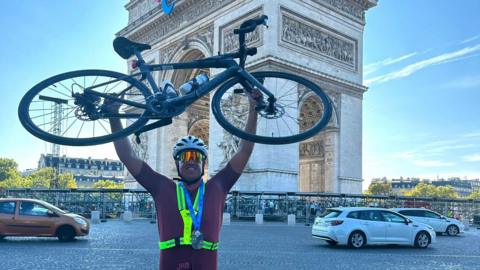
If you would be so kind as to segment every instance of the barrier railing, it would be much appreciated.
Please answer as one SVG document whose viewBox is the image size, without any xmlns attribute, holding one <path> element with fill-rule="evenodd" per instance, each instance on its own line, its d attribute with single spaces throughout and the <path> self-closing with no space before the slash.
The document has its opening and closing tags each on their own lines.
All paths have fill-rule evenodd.
<svg viewBox="0 0 480 270">
<path fill-rule="evenodd" d="M 254 219 L 256 214 L 263 214 L 265 220 L 286 221 L 289 214 L 295 214 L 298 222 L 310 222 L 314 216 L 323 214 L 327 208 L 354 206 L 391 208 L 396 207 L 425 207 L 450 217 L 458 216 L 471 221 L 475 214 L 480 214 L 480 200 L 424 198 L 396 196 L 374 196 L 347 194 L 319 193 L 291 192 L 286 193 L 270 192 L 246 192 L 234 191 L 228 194 L 224 211 L 231 214 L 232 219 Z M 117 189 L 9 189 L 0 191 L 0 197 L 12 197 L 33 198 L 46 201 L 68 211 L 77 213 L 88 217 L 92 211 L 100 211 L 102 219 L 119 217 L 125 211 L 131 211 L 134 217 L 148 218 L 155 219 L 155 209 L 152 197 L 148 192 L 141 190 Z"/>
</svg>

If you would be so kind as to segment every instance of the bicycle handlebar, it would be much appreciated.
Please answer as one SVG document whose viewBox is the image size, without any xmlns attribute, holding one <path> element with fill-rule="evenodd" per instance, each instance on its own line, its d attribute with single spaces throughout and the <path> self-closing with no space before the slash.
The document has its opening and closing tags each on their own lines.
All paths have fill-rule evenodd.
<svg viewBox="0 0 480 270">
<path fill-rule="evenodd" d="M 241 24 L 239 29 L 234 29 L 234 34 L 245 34 L 254 31 L 258 25 L 264 25 L 267 27 L 268 27 L 267 23 L 268 19 L 268 16 L 266 15 L 262 15 L 260 18 L 256 19 L 251 19 L 246 21 Z"/>
</svg>

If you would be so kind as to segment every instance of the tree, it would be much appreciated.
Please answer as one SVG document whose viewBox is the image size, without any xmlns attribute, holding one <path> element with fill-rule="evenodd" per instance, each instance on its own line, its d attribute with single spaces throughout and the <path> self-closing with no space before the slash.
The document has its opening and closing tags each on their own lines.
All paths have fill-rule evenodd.
<svg viewBox="0 0 480 270">
<path fill-rule="evenodd" d="M 24 186 L 21 187 L 28 188 L 49 188 L 51 187 L 51 183 L 53 180 L 55 176 L 55 172 L 53 168 L 49 167 L 45 168 L 43 168 L 37 171 L 26 177 L 25 176 Z"/>
<path fill-rule="evenodd" d="M 65 188 L 69 189 L 73 188 L 77 188 L 77 185 L 74 179 L 73 174 L 69 173 L 64 173 L 59 175 L 58 176 L 58 188 Z"/>
<path fill-rule="evenodd" d="M 457 192 L 455 192 L 454 188 L 450 186 L 443 186 L 437 187 L 431 184 L 424 183 L 420 183 L 411 190 L 404 193 L 405 196 L 420 197 L 446 198 L 458 198 L 459 196 Z"/>
<path fill-rule="evenodd" d="M 102 189 L 122 189 L 124 188 L 124 184 L 120 183 L 120 184 L 115 183 L 114 181 L 108 180 L 100 180 L 95 183 L 94 182 L 93 188 Z"/>
<path fill-rule="evenodd" d="M 393 193 L 392 187 L 390 183 L 384 183 L 374 182 L 373 184 L 372 182 L 365 193 L 367 195 L 383 195 L 387 196 L 388 195 L 392 195 Z"/>
<path fill-rule="evenodd" d="M 15 174 L 14 172 L 18 172 L 18 165 L 15 160 L 7 158 L 0 158 L 0 181 L 3 181 L 11 177 L 12 177 L 12 173 Z"/>
<path fill-rule="evenodd" d="M 476 200 L 480 200 L 480 190 L 477 190 L 473 192 L 467 197 L 470 199 Z"/>
</svg>

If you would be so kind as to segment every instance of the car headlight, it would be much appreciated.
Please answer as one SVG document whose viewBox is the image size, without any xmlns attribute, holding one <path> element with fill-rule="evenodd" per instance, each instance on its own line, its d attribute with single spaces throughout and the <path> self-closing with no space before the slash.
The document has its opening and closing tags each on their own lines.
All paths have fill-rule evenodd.
<svg viewBox="0 0 480 270">
<path fill-rule="evenodd" d="M 79 217 L 75 217 L 74 219 L 76 223 L 80 224 L 81 225 L 86 226 L 87 224 L 87 222 L 83 219 Z"/>
</svg>

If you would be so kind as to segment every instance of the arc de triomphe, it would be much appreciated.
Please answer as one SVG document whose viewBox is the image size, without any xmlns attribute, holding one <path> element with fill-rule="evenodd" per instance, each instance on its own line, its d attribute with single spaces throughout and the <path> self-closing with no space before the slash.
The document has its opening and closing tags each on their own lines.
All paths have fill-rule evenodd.
<svg viewBox="0 0 480 270">
<path fill-rule="evenodd" d="M 296 73 L 308 78 L 323 88 L 333 101 L 334 114 L 327 128 L 315 136 L 300 143 L 278 146 L 257 144 L 245 171 L 233 189 L 241 191 L 294 191 L 352 193 L 361 193 L 362 181 L 362 97 L 367 88 L 362 85 L 362 70 L 363 32 L 365 24 L 365 12 L 377 4 L 377 0 L 177 0 L 171 14 L 165 14 L 157 0 L 132 0 L 125 6 L 129 13 L 129 24 L 117 34 L 135 41 L 150 44 L 152 49 L 144 53 L 145 61 L 153 63 L 181 62 L 235 50 L 239 42 L 233 34 L 233 29 L 238 27 L 242 21 L 264 14 L 269 16 L 269 28 L 260 27 L 247 36 L 248 45 L 259 47 L 258 54 L 247 59 L 247 69 L 252 70 L 279 70 Z M 209 109 L 212 93 L 189 108 L 186 113 L 174 118 L 172 125 L 160 128 L 142 135 L 140 145 L 133 143 L 139 155 L 159 172 L 171 177 L 176 177 L 177 173 L 171 154 L 171 149 L 177 139 L 187 134 L 199 136 L 209 144 L 208 175 L 212 176 L 222 168 L 237 146 L 238 139 L 225 132 L 216 122 Z M 166 79 L 171 80 L 177 88 L 200 71 L 195 70 L 157 72 L 154 76 L 158 83 Z M 319 107 L 315 102 L 303 102 L 300 113 L 315 114 Z M 137 188 L 136 182 L 127 176 L 126 188 Z M 213 75 L 216 70 L 202 70 Z"/>
</svg>

